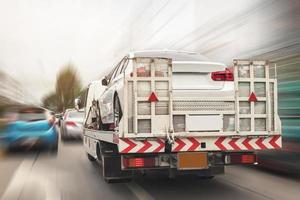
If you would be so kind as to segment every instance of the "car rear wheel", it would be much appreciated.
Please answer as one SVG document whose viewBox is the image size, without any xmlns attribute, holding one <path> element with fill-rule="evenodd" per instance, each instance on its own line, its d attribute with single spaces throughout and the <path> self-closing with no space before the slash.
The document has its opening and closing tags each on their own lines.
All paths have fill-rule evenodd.
<svg viewBox="0 0 300 200">
<path fill-rule="evenodd" d="M 119 123 L 122 117 L 122 112 L 119 99 L 117 95 L 116 95 L 114 99 L 114 123 L 115 127 L 118 127 L 119 125 Z"/>
</svg>

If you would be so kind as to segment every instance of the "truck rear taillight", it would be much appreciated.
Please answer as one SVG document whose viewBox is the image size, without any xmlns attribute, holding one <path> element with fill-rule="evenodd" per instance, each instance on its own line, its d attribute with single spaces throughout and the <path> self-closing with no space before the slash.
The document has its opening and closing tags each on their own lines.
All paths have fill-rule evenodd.
<svg viewBox="0 0 300 200">
<path fill-rule="evenodd" d="M 233 81 L 234 79 L 233 71 L 232 68 L 227 68 L 223 71 L 212 72 L 211 75 L 212 80 L 217 81 Z"/>
<path fill-rule="evenodd" d="M 153 157 L 149 158 L 150 157 L 146 158 L 123 158 L 123 164 L 124 168 L 145 168 L 154 167 L 155 165 L 155 158 Z"/>
<path fill-rule="evenodd" d="M 225 156 L 225 164 L 252 164 L 256 163 L 256 155 L 254 154 L 228 154 L 226 155 Z"/>
</svg>

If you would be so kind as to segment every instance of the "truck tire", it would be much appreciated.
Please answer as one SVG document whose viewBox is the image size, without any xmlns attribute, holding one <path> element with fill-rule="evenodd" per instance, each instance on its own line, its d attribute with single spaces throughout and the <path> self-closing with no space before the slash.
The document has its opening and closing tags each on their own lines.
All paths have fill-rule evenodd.
<svg viewBox="0 0 300 200">
<path fill-rule="evenodd" d="M 94 157 L 87 153 L 87 157 L 89 160 L 89 161 L 93 162 L 97 160 L 94 158 Z"/>
<path fill-rule="evenodd" d="M 131 181 L 132 177 L 132 172 L 128 171 L 122 171 L 121 166 L 121 157 L 119 153 L 118 154 L 118 149 L 116 145 L 109 143 L 101 141 L 100 141 L 97 146 L 97 155 L 100 167 L 102 171 L 102 175 L 104 179 L 107 183 L 112 183 L 127 182 Z"/>
<path fill-rule="evenodd" d="M 108 183 L 113 183 L 128 182 L 132 180 L 132 172 L 130 171 L 122 171 L 121 168 L 121 156 L 119 155 L 115 155 L 103 156 L 102 154 L 102 173 L 104 180 Z"/>
</svg>

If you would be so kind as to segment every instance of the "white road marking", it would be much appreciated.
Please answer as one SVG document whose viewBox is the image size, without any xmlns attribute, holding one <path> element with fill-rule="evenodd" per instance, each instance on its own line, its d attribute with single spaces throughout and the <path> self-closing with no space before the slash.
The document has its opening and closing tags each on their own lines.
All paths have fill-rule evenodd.
<svg viewBox="0 0 300 200">
<path fill-rule="evenodd" d="M 26 194 L 26 190 L 36 185 L 41 186 L 44 190 L 40 191 L 43 192 L 46 200 L 57 200 L 61 199 L 60 193 L 56 186 L 56 184 L 52 181 L 50 176 L 49 178 L 49 171 L 50 169 L 46 167 L 42 167 L 42 169 L 33 169 L 35 160 L 33 159 L 26 159 L 20 164 L 6 189 L 1 198 L 1 200 L 17 200 L 22 199 L 22 194 Z M 31 199 L 34 199 L 33 195 Z"/>
<path fill-rule="evenodd" d="M 143 200 L 154 200 L 154 198 L 143 188 L 139 185 L 132 181 L 132 182 L 126 184 L 126 185 L 135 195 L 138 199 Z"/>
<path fill-rule="evenodd" d="M 34 162 L 34 160 L 26 160 L 22 162 L 16 171 L 8 186 L 3 194 L 1 198 L 1 200 L 12 200 L 16 199 L 17 200 L 23 189 L 26 181 L 28 178 L 30 174 L 31 169 Z"/>
</svg>

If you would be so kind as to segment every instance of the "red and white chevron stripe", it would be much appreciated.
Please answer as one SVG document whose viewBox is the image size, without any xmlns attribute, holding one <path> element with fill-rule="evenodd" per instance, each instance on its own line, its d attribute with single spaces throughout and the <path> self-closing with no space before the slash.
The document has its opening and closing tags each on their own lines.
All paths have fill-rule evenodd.
<svg viewBox="0 0 300 200">
<path fill-rule="evenodd" d="M 157 153 L 164 152 L 165 150 L 165 144 L 164 140 L 158 138 L 154 140 L 141 140 L 143 141 L 126 138 L 121 139 L 120 137 L 118 146 L 120 154 L 121 153 Z"/>
<path fill-rule="evenodd" d="M 280 135 L 277 135 L 269 137 L 249 138 L 241 137 L 243 138 L 236 138 L 220 137 L 216 140 L 215 144 L 219 150 L 256 150 L 273 149 L 277 149 L 281 148 L 281 137 Z"/>
<path fill-rule="evenodd" d="M 255 150 L 274 149 L 278 149 L 282 147 L 281 139 L 281 135 L 274 135 L 274 136 L 254 138 L 241 137 L 237 138 L 227 137 L 201 137 L 197 138 L 193 137 L 185 138 L 177 138 L 174 143 L 172 147 L 172 152 L 189 151 L 228 151 L 251 150 Z M 201 148 L 201 143 L 205 144 Z"/>
</svg>

